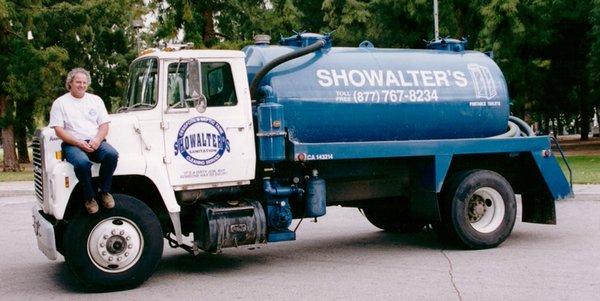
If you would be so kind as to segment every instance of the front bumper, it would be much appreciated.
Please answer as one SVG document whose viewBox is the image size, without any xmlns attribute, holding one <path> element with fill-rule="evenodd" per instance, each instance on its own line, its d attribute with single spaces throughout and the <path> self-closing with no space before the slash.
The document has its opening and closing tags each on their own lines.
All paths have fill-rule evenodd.
<svg viewBox="0 0 600 301">
<path fill-rule="evenodd" d="M 54 227 L 51 222 L 47 220 L 45 216 L 41 212 L 42 210 L 37 203 L 32 209 L 33 227 L 34 233 L 37 239 L 37 244 L 39 249 L 48 259 L 53 260 L 57 260 L 57 254 L 56 241 L 55 236 Z"/>
</svg>

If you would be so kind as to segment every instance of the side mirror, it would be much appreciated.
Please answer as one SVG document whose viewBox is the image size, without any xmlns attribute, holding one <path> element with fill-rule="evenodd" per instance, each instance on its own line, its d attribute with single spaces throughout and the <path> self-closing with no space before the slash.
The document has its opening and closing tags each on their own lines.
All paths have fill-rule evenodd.
<svg viewBox="0 0 600 301">
<path fill-rule="evenodd" d="M 202 94 L 198 95 L 200 96 L 194 97 L 194 104 L 196 109 L 199 113 L 203 113 L 206 111 L 207 105 L 207 101 L 206 97 Z"/>
<path fill-rule="evenodd" d="M 195 109 L 201 113 L 205 112 L 207 105 L 207 101 L 206 97 L 202 94 L 201 90 L 200 71 L 200 63 L 194 59 L 193 61 L 189 62 L 186 75 L 189 86 L 189 94 L 193 100 Z"/>
</svg>

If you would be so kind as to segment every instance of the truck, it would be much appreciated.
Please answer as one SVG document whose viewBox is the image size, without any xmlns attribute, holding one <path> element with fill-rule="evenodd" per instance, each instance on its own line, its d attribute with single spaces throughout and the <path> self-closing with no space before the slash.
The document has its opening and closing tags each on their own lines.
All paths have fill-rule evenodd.
<svg viewBox="0 0 600 301">
<path fill-rule="evenodd" d="M 218 252 L 231 247 L 247 247 L 297 239 L 291 225 L 294 220 L 325 218 L 328 206 L 357 207 L 372 225 L 389 232 L 415 232 L 431 226 L 441 238 L 471 250 L 498 247 L 510 234 L 516 221 L 517 194 L 521 195 L 522 222 L 556 224 L 555 201 L 572 196 L 572 190 L 553 153 L 551 136 L 536 136 L 526 123 L 511 115 L 508 88 L 502 72 L 489 55 L 465 49 L 466 40 L 440 39 L 429 42 L 426 49 L 381 49 L 366 40 L 357 47 L 333 47 L 331 34 L 298 33 L 273 46 L 264 35 L 241 51 L 227 50 L 169 49 L 146 51 L 131 63 L 126 97 L 112 115 L 107 141 L 118 150 L 120 158 L 112 183 L 116 206 L 91 215 L 83 211 L 80 189 L 71 165 L 62 159 L 60 140 L 49 127 L 37 130 L 33 144 L 36 205 L 32 208 L 33 226 L 39 249 L 52 261 L 61 254 L 72 273 L 89 289 L 114 290 L 138 286 L 152 274 L 160 260 L 165 243 L 191 253 Z M 98 165 L 93 165 L 92 174 L 98 175 Z"/>
</svg>

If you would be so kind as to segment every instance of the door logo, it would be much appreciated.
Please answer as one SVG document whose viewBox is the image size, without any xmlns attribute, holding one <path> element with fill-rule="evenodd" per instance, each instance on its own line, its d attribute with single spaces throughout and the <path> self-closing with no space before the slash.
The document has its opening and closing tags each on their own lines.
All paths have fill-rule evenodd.
<svg viewBox="0 0 600 301">
<path fill-rule="evenodd" d="M 211 165 L 220 159 L 226 151 L 230 153 L 230 144 L 222 127 L 218 122 L 210 118 L 204 117 L 195 117 L 188 120 L 183 124 L 178 132 L 177 139 L 174 145 L 174 156 L 181 155 L 184 159 L 193 164 L 201 166 Z"/>
</svg>

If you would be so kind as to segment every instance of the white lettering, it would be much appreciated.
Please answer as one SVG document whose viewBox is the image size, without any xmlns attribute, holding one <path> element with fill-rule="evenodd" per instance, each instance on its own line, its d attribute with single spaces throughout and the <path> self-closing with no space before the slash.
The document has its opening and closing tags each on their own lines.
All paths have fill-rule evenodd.
<svg viewBox="0 0 600 301">
<path fill-rule="evenodd" d="M 350 70 L 348 74 L 349 79 L 351 84 L 356 87 L 361 87 L 365 85 L 366 80 L 364 74 L 357 70 Z M 359 76 L 358 77 L 358 82 L 356 79 L 355 75 Z"/>
<path fill-rule="evenodd" d="M 434 78 L 432 74 L 432 71 L 420 71 L 423 83 L 423 85 L 426 87 L 435 87 L 436 85 L 435 81 L 434 83 Z"/>
<path fill-rule="evenodd" d="M 442 86 L 443 83 L 446 86 L 450 86 L 446 73 L 444 71 L 440 71 L 438 70 L 433 72 L 436 82 L 437 86 Z"/>
<path fill-rule="evenodd" d="M 468 82 L 467 81 L 464 73 L 460 71 L 454 71 L 452 74 L 455 80 L 455 84 L 460 87 L 466 87 Z"/>
<path fill-rule="evenodd" d="M 405 72 L 411 75 L 413 80 L 414 86 L 419 86 L 419 83 L 417 75 L 419 74 L 419 71 L 417 70 L 408 70 Z"/>
<path fill-rule="evenodd" d="M 328 70 L 320 69 L 319 68 L 316 72 L 317 76 L 319 79 L 318 81 L 321 86 L 326 87 L 330 87 L 333 83 L 332 78 L 331 80 L 330 74 Z"/>
<path fill-rule="evenodd" d="M 345 70 L 340 70 L 340 74 L 337 74 L 335 69 L 332 69 L 331 71 L 331 75 L 333 78 L 334 84 L 335 86 L 339 86 L 340 85 L 339 80 L 343 80 L 343 84 L 344 86 L 348 86 L 348 78 Z"/>
<path fill-rule="evenodd" d="M 398 73 L 401 85 L 404 86 L 409 86 L 407 87 L 413 86 L 413 84 L 409 82 L 406 82 L 404 78 L 404 76 L 402 72 L 403 71 L 399 71 L 396 73 Z"/>
<path fill-rule="evenodd" d="M 400 86 L 400 84 L 394 73 L 392 71 L 388 70 L 386 73 L 386 86 L 392 86 L 390 85 Z"/>
<path fill-rule="evenodd" d="M 371 86 L 383 86 L 383 74 L 382 70 L 363 70 L 363 72 L 367 80 Z"/>
</svg>

